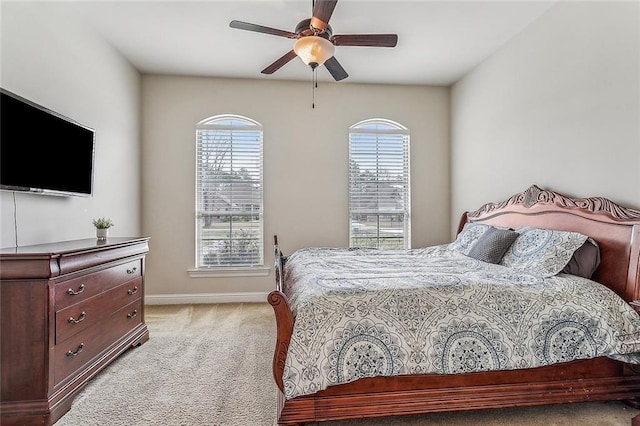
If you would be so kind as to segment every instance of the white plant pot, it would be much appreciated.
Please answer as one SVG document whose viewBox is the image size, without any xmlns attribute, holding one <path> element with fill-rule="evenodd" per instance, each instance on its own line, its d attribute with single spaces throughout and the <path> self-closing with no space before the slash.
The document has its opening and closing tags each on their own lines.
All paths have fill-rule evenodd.
<svg viewBox="0 0 640 426">
<path fill-rule="evenodd" d="M 96 230 L 97 239 L 100 241 L 104 241 L 108 238 L 109 230 L 110 229 L 106 228 L 104 229 L 96 229 Z"/>
</svg>

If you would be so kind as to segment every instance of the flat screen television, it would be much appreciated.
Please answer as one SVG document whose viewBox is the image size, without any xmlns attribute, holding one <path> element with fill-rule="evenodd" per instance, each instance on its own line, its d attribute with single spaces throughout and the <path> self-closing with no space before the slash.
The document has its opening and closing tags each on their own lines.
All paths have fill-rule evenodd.
<svg viewBox="0 0 640 426">
<path fill-rule="evenodd" d="M 34 193 L 69 196 L 91 196 L 93 187 L 94 152 L 95 136 L 94 130 L 4 89 L 0 89 L 0 189 L 12 191 L 22 191 Z"/>
</svg>

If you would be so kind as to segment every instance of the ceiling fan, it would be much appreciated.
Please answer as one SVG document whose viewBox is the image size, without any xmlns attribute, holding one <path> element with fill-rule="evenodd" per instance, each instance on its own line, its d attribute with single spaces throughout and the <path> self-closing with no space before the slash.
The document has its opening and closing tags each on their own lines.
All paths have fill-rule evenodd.
<svg viewBox="0 0 640 426">
<path fill-rule="evenodd" d="M 324 64 L 327 69 L 337 82 L 348 77 L 347 73 L 334 56 L 335 46 L 360 46 L 383 47 L 396 47 L 398 36 L 394 34 L 356 34 L 334 35 L 329 22 L 338 0 L 316 0 L 313 6 L 312 17 L 301 21 L 296 26 L 294 32 L 287 31 L 250 23 L 234 20 L 230 24 L 231 28 L 246 30 L 278 36 L 296 40 L 292 49 L 260 72 L 264 74 L 272 74 L 297 56 L 314 70 L 319 66 Z"/>
</svg>

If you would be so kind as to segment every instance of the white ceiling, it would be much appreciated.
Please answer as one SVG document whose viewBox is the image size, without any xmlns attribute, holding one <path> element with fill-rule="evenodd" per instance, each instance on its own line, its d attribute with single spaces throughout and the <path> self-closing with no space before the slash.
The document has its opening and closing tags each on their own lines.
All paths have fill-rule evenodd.
<svg viewBox="0 0 640 426">
<path fill-rule="evenodd" d="M 292 39 L 229 28 L 229 22 L 234 19 L 294 32 L 295 24 L 311 16 L 311 0 L 157 1 L 134 1 L 64 2 L 59 7 L 67 8 L 95 29 L 142 73 L 224 77 L 299 80 L 310 81 L 312 71 L 296 58 L 271 76 L 263 76 L 260 71 L 292 48 Z M 350 76 L 343 82 L 406 84 L 450 85 L 506 43 L 547 10 L 554 1 L 414 1 L 339 0 L 330 21 L 334 34 L 375 33 L 397 33 L 399 38 L 397 48 L 337 47 L 335 55 Z M 325 68 L 318 71 L 318 80 L 332 81 Z"/>
</svg>

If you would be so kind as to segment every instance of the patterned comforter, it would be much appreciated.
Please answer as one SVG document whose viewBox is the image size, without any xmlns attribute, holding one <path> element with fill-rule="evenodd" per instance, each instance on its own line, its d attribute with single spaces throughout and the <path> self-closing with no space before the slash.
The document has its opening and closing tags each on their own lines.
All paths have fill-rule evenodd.
<svg viewBox="0 0 640 426">
<path fill-rule="evenodd" d="M 452 249 L 451 244 L 423 249 L 387 250 L 313 248 L 299 250 L 288 257 L 284 268 L 285 290 L 296 319 L 284 370 L 285 395 L 288 399 L 322 390 L 331 385 L 350 382 L 363 377 L 411 374 L 445 374 L 529 368 L 604 355 L 634 363 L 640 350 L 640 318 L 627 303 L 602 284 L 564 273 L 550 278 L 542 278 L 470 258 Z"/>
</svg>

